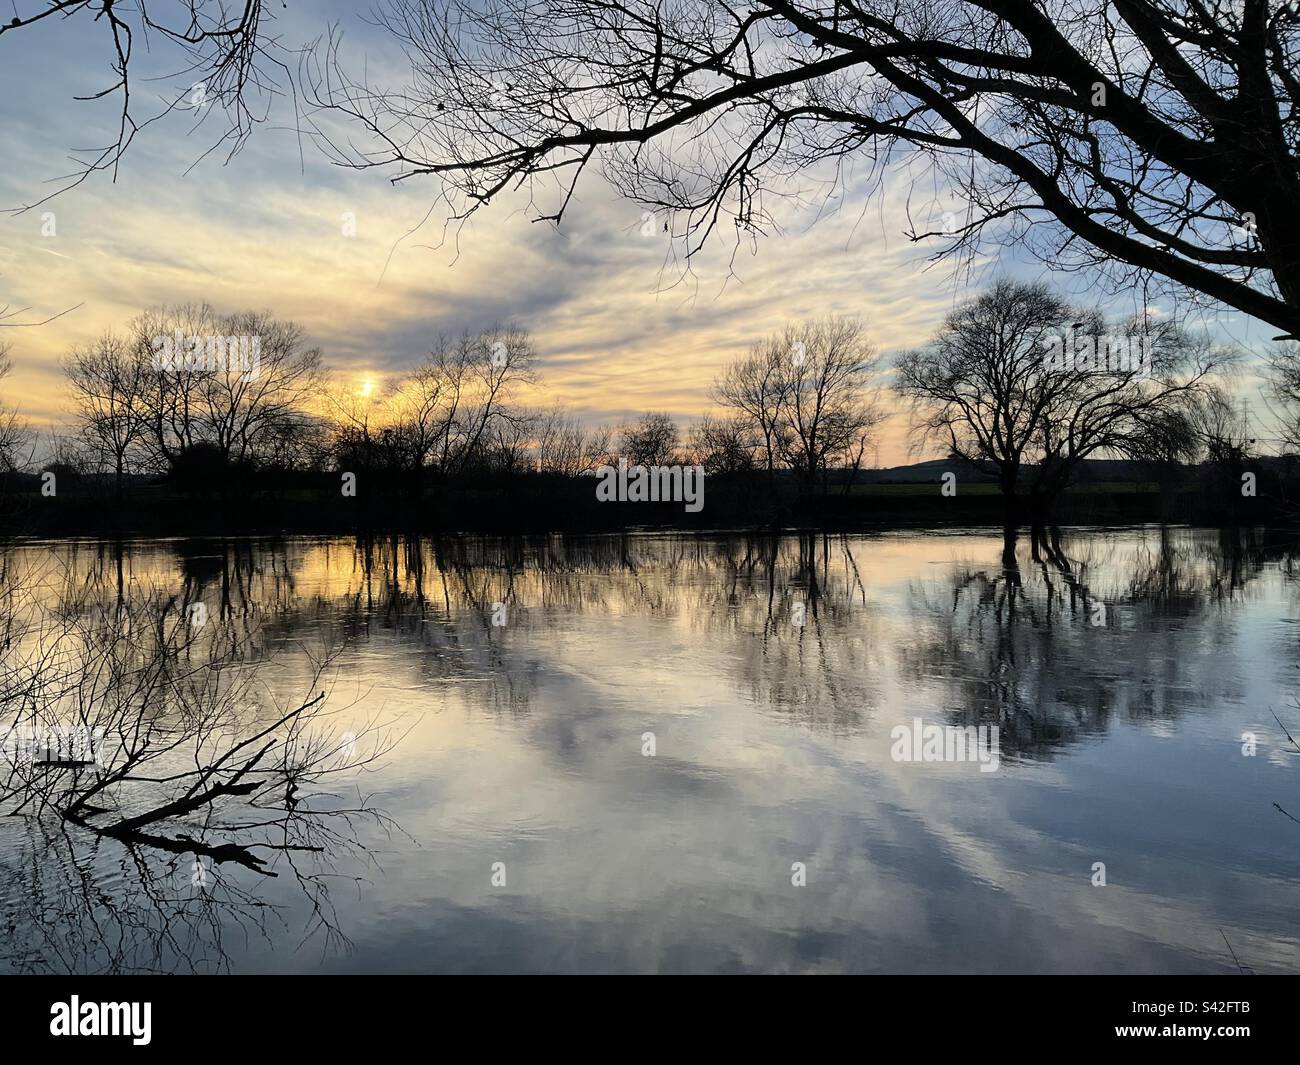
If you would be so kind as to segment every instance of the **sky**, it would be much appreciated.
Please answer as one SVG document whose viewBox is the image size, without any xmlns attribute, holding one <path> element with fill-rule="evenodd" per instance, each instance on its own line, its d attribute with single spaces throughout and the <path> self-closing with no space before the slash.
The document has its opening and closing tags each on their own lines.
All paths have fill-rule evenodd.
<svg viewBox="0 0 1300 1065">
<path fill-rule="evenodd" d="M 540 385 L 528 401 L 559 402 L 593 426 L 660 409 L 687 423 L 709 409 L 708 385 L 730 359 L 792 320 L 827 314 L 860 315 L 882 356 L 879 383 L 887 384 L 891 357 L 926 340 L 950 309 L 1000 272 L 1050 281 L 1088 299 L 1099 298 L 1088 277 L 1053 276 L 1009 246 L 959 272 L 905 238 L 907 204 L 918 205 L 913 176 L 899 167 L 874 196 L 853 176 L 833 203 L 788 204 L 777 212 L 780 232 L 738 250 L 720 238 L 705 248 L 684 278 L 659 224 L 644 237 L 641 206 L 622 199 L 592 171 L 584 180 L 561 228 L 528 220 L 521 198 L 493 203 L 444 243 L 431 178 L 392 183 L 387 173 L 339 168 L 292 130 L 292 107 L 282 99 L 233 160 L 207 150 L 220 134 L 221 114 L 174 114 L 138 133 L 115 178 L 101 173 L 34 210 L 13 212 L 60 187 L 50 180 L 69 172 L 69 148 L 107 143 L 117 127 L 117 100 L 74 101 L 110 85 L 110 43 L 102 26 L 83 16 L 0 37 L 0 211 L 0 299 L 24 326 L 3 330 L 15 368 L 2 397 L 41 429 L 56 426 L 64 411 L 60 357 L 150 307 L 205 300 L 219 310 L 265 309 L 297 323 L 334 372 L 362 383 L 416 364 L 438 337 L 512 322 L 530 331 L 539 353 Z M 308 6 L 292 3 L 281 11 L 276 30 L 287 45 L 310 41 L 335 21 L 346 36 L 348 62 L 379 80 L 400 80 L 403 59 L 386 35 L 349 4 L 333 0 Z M 889 466 L 931 455 L 909 449 L 906 414 L 899 410 L 885 423 L 873 464 Z M 134 89 L 146 116 L 151 92 L 162 104 L 163 84 L 143 81 L 143 72 L 167 72 L 164 52 L 137 45 L 142 73 Z M 1227 311 L 1215 323 L 1232 336 L 1255 341 L 1263 331 Z M 923 211 L 938 214 L 948 206 L 926 194 Z M 355 237 L 343 233 L 348 214 L 355 219 Z"/>
</svg>

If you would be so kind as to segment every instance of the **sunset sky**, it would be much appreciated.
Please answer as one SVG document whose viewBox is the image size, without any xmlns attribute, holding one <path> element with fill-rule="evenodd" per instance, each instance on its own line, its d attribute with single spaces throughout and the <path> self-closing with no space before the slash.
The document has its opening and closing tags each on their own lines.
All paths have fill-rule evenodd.
<svg viewBox="0 0 1300 1065">
<path fill-rule="evenodd" d="M 779 210 L 782 232 L 740 249 L 719 238 L 695 261 L 691 278 L 667 260 L 666 236 L 641 236 L 641 207 L 616 196 L 593 170 L 585 179 L 561 230 L 525 218 L 522 200 L 494 204 L 441 247 L 438 214 L 421 227 L 437 192 L 430 178 L 390 184 L 390 174 L 337 168 L 291 130 L 292 107 L 281 99 L 245 148 L 227 164 L 219 151 L 199 161 L 221 132 L 219 112 L 195 129 L 192 116 L 176 114 L 139 132 L 116 178 L 102 173 L 34 211 L 0 216 L 0 306 L 26 310 L 14 321 L 37 322 L 79 304 L 50 324 L 3 330 L 16 366 L 4 395 L 41 428 L 57 423 L 62 405 L 59 359 L 70 347 L 125 324 L 145 307 L 204 300 L 221 310 L 261 308 L 297 322 L 333 370 L 360 383 L 415 363 L 436 337 L 513 321 L 531 332 L 541 356 L 539 402 L 561 402 L 592 425 L 656 408 L 688 421 L 708 408 L 708 384 L 726 360 L 792 319 L 829 313 L 862 315 L 887 363 L 898 350 L 923 342 L 949 308 L 1000 271 L 1034 279 L 1048 275 L 1009 249 L 964 277 L 928 263 L 927 252 L 904 238 L 907 199 L 922 220 L 945 208 L 901 169 L 892 174 L 882 195 L 869 198 L 852 176 L 839 206 L 816 203 Z M 74 102 L 111 84 L 106 30 L 84 17 L 0 38 L 0 204 L 9 209 L 31 203 L 58 186 L 48 180 L 69 172 L 68 149 L 106 143 L 115 133 L 118 101 Z M 348 59 L 377 80 L 400 80 L 401 57 L 384 34 L 338 1 L 283 10 L 276 26 L 286 46 L 319 37 L 335 19 L 346 33 Z M 908 461 L 905 416 L 886 422 L 878 456 L 884 466 Z M 1214 319 L 1223 336 L 1258 344 L 1269 332 L 1226 310 Z M 1087 300 L 1101 298 L 1092 280 L 1075 275 L 1050 279 Z M 136 76 L 141 118 L 164 90 Z M 341 232 L 345 211 L 356 215 L 355 239 Z M 1114 314 L 1133 312 L 1133 299 L 1112 301 Z M 138 43 L 143 61 L 162 62 Z"/>
</svg>

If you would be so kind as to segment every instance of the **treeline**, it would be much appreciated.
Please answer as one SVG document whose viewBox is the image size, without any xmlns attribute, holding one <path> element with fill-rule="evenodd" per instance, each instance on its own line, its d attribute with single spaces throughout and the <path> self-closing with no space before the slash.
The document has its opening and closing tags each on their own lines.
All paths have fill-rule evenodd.
<svg viewBox="0 0 1300 1065">
<path fill-rule="evenodd" d="M 766 341 L 725 371 L 715 388 L 722 414 L 705 416 L 684 429 L 666 413 L 650 412 L 621 425 L 586 426 L 559 405 L 537 407 L 523 399 L 539 382 L 536 347 L 527 332 L 512 326 L 438 340 L 412 370 L 364 377 L 326 369 L 320 350 L 306 346 L 301 328 L 262 311 L 221 315 L 204 305 L 153 310 L 69 353 L 64 362 L 68 423 L 47 441 L 47 462 L 23 462 L 24 445 L 34 443 L 13 411 L 7 418 L 8 434 L 0 437 L 0 461 L 10 470 L 29 468 L 77 479 L 111 480 L 118 496 L 135 476 L 164 477 L 183 489 L 238 485 L 241 478 L 256 474 L 336 471 L 371 477 L 387 485 L 432 484 L 530 474 L 577 477 L 624 458 L 631 465 L 700 465 L 710 475 L 791 470 L 807 492 L 825 484 L 827 470 L 843 464 L 858 468 L 881 416 L 872 374 L 878 360 L 860 323 L 845 318 L 807 323 Z"/>
<path fill-rule="evenodd" d="M 1098 310 L 1074 305 L 1043 285 L 1000 280 L 955 309 L 927 343 L 884 366 L 861 321 L 840 316 L 796 323 L 753 344 L 723 367 L 710 388 L 711 412 L 683 427 L 666 413 L 649 412 L 623 423 L 589 427 L 566 408 L 532 401 L 543 390 L 536 347 L 527 332 L 513 325 L 438 339 L 412 367 L 399 372 L 363 376 L 327 366 L 319 349 L 307 346 L 301 327 L 264 312 L 218 313 L 204 304 L 151 310 L 65 355 L 65 423 L 44 442 L 0 399 L 0 470 L 65 490 L 121 500 L 146 483 L 174 493 L 231 497 L 307 484 L 320 493 L 350 473 L 371 500 L 495 491 L 525 482 L 568 485 L 551 502 L 593 494 L 579 479 L 606 465 L 701 466 L 710 477 L 708 505 L 763 519 L 823 511 L 852 495 L 886 414 L 884 393 L 891 390 L 919 448 L 949 455 L 956 481 L 976 473 L 997 483 L 1005 525 L 1049 521 L 1086 459 L 1107 457 L 1134 460 L 1163 493 L 1185 489 L 1188 469 L 1201 470 L 1201 488 L 1230 514 L 1262 487 L 1284 501 L 1297 493 L 1256 460 L 1263 449 L 1252 415 L 1230 388 L 1239 353 L 1152 314 L 1110 322 Z M 1286 341 L 1267 358 L 1265 396 L 1284 454 L 1300 442 L 1300 345 Z M 918 520 L 939 521 L 935 507 L 917 505 Z M 985 521 L 991 512 L 982 504 L 966 517 Z M 11 368 L 0 351 L 0 379 Z"/>
</svg>

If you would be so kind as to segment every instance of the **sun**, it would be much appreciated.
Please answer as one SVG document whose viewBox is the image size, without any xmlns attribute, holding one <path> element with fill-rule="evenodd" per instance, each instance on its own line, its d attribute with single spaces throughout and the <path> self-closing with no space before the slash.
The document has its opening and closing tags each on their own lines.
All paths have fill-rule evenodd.
<svg viewBox="0 0 1300 1065">
<path fill-rule="evenodd" d="M 374 381 L 370 378 L 364 378 L 361 384 L 359 391 L 361 396 L 367 398 L 371 396 L 374 390 Z"/>
</svg>

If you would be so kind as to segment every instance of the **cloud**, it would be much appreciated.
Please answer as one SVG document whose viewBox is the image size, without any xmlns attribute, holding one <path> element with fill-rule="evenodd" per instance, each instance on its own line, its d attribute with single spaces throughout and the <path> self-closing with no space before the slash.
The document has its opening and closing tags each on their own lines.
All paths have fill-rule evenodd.
<svg viewBox="0 0 1300 1065">
<path fill-rule="evenodd" d="M 228 164 L 217 152 L 197 164 L 218 130 L 182 116 L 143 130 L 114 182 L 100 174 L 50 204 L 58 235 L 43 235 L 40 211 L 0 220 L 0 304 L 30 308 L 33 320 L 81 304 L 78 310 L 41 329 L 7 330 L 16 365 L 8 391 L 39 424 L 60 417 L 59 358 L 69 347 L 124 324 L 146 307 L 203 300 L 221 309 L 264 308 L 298 322 L 329 364 L 351 373 L 396 372 L 420 358 L 437 337 L 511 321 L 531 330 L 541 354 L 543 388 L 534 399 L 561 402 L 594 423 L 653 408 L 691 419 L 708 408 L 708 384 L 728 359 L 791 320 L 831 313 L 861 315 L 884 354 L 919 344 L 968 289 L 963 275 L 927 263 L 926 252 L 904 239 L 908 215 L 924 219 L 934 205 L 919 201 L 905 167 L 890 172 L 882 189 L 871 191 L 851 173 L 833 198 L 771 202 L 776 232 L 750 245 L 721 232 L 688 264 L 662 231 L 661 217 L 643 226 L 644 208 L 619 198 L 595 172 L 584 178 L 560 228 L 530 220 L 523 193 L 492 204 L 459 228 L 445 232 L 436 213 L 437 180 L 420 176 L 393 184 L 381 173 L 336 167 L 290 130 L 268 122 Z M 43 190 L 39 179 L 66 169 L 66 146 L 103 139 L 112 112 L 51 95 L 0 98 L 0 143 L 11 164 L 0 178 L 0 199 L 28 203 Z M 84 27 L 63 37 L 45 34 L 39 73 L 31 56 L 7 75 L 89 87 L 101 73 L 85 57 L 100 54 Z M 376 73 L 397 54 L 376 28 L 350 20 L 350 39 Z M 902 417 L 887 423 L 880 459 L 887 464 L 906 461 Z M 997 260 L 980 260 L 969 276 L 980 282 L 1001 268 L 1031 272 L 1010 248 Z M 796 178 L 790 192 L 822 189 L 827 174 Z M 344 235 L 345 212 L 355 223 L 355 236 Z"/>
</svg>

